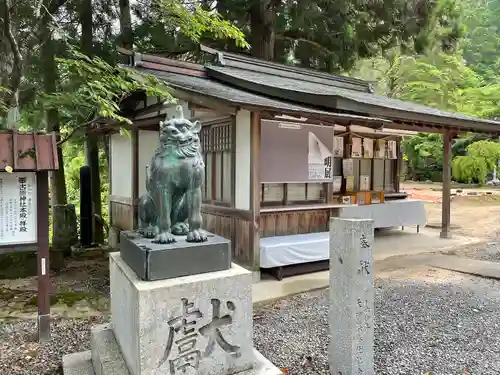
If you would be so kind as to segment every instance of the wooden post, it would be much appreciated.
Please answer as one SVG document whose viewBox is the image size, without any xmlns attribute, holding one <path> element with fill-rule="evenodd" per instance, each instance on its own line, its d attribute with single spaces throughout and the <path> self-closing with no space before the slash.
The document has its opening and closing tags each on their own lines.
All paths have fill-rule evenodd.
<svg viewBox="0 0 500 375">
<path fill-rule="evenodd" d="M 48 171 L 39 171 L 36 176 L 37 184 L 37 228 L 38 258 L 38 337 L 40 342 L 45 342 L 50 340 L 50 271 L 49 230 L 49 206 Z"/>
<path fill-rule="evenodd" d="M 450 228 L 451 216 L 451 157 L 452 135 L 451 131 L 446 130 L 443 136 L 443 173 L 442 196 L 442 221 L 440 237 L 443 238 L 451 238 Z"/>
<path fill-rule="evenodd" d="M 251 112 L 250 136 L 251 148 L 251 159 L 250 163 L 251 169 L 250 183 L 251 181 L 250 194 L 250 208 L 251 212 L 250 231 L 250 239 L 251 263 L 252 271 L 259 276 L 260 266 L 260 187 L 260 155 L 261 133 L 261 121 L 259 112 Z"/>
<path fill-rule="evenodd" d="M 394 191 L 399 194 L 400 190 L 401 171 L 402 165 L 402 157 L 403 157 L 401 140 L 399 137 L 396 141 L 396 153 L 397 157 L 394 168 Z"/>
<path fill-rule="evenodd" d="M 137 229 L 138 222 L 137 211 L 139 195 L 139 139 L 139 132 L 137 128 L 133 128 L 131 132 L 131 136 L 132 160 L 132 204 L 133 226 L 133 230 Z"/>
</svg>

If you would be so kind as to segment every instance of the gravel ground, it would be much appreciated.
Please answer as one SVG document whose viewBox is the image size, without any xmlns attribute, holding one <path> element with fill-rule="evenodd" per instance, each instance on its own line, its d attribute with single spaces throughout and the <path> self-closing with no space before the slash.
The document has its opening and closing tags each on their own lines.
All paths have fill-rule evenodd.
<svg viewBox="0 0 500 375">
<path fill-rule="evenodd" d="M 479 260 L 489 261 L 496 262 L 500 262 L 500 243 L 495 241 L 489 243 L 485 246 L 475 249 L 472 247 L 466 251 L 465 251 L 463 255 L 469 258 Z M 461 254 L 456 254 L 459 255 Z"/>
<path fill-rule="evenodd" d="M 461 283 L 445 282 L 438 283 L 386 280 L 376 280 L 375 315 L 375 365 L 377 374 L 412 374 L 453 375 L 457 374 L 492 375 L 500 373 L 500 282 L 464 276 Z M 328 311 L 328 289 L 299 295 L 256 310 L 254 329 L 254 342 L 256 347 L 276 365 L 287 369 L 290 374 L 300 375 L 315 374 L 329 374 L 327 349 L 329 340 L 327 315 Z M 303 366 L 303 358 L 312 356 L 311 366 Z"/>
<path fill-rule="evenodd" d="M 457 374 L 484 375 L 500 375 L 500 281 L 490 280 L 453 273 L 446 274 L 438 279 L 420 279 L 402 269 L 404 280 L 395 276 L 376 280 L 375 311 L 375 358 L 377 374 L 398 375 L 453 375 Z M 293 375 L 328 375 L 328 289 L 303 294 L 261 307 L 254 310 L 254 345 L 277 366 L 285 368 Z M 103 316 L 90 319 L 57 319 L 52 325 L 52 342 L 40 345 L 33 339 L 36 328 L 35 321 L 0 322 L 0 375 L 60 375 L 61 357 L 66 354 L 89 349 L 89 327 L 107 321 Z M 472 251 L 467 255 L 479 259 L 500 261 L 496 245 Z M 307 355 L 312 357 L 311 365 L 303 366 L 304 359 Z"/>
<path fill-rule="evenodd" d="M 93 318 L 82 320 L 72 320 L 60 319 L 53 322 L 52 329 L 52 340 L 48 343 L 40 344 L 33 339 L 36 331 L 36 321 L 31 321 L 4 322 L 0 323 L 0 375 L 62 375 L 61 365 L 62 355 L 90 349 L 90 335 L 89 328 L 95 324 L 104 323 L 104 318 Z"/>
</svg>

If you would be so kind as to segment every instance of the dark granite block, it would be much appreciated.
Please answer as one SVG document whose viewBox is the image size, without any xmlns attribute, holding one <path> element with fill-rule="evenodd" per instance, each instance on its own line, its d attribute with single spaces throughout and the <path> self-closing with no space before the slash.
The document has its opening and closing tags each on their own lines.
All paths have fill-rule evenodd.
<svg viewBox="0 0 500 375">
<path fill-rule="evenodd" d="M 148 281 L 167 279 L 229 269 L 231 265 L 231 245 L 230 240 L 208 233 L 208 241 L 201 243 L 190 243 L 185 241 L 185 236 L 176 237 L 177 242 L 170 244 L 154 244 L 151 239 L 142 238 L 136 231 L 127 231 L 120 234 L 120 254 L 125 263 L 137 274 L 140 279 Z"/>
</svg>

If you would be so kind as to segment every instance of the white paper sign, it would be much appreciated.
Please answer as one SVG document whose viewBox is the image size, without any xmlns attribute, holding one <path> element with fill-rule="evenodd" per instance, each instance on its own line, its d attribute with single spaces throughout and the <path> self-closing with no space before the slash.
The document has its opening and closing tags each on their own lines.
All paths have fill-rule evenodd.
<svg viewBox="0 0 500 375">
<path fill-rule="evenodd" d="M 332 177 L 332 153 L 318 138 L 313 132 L 309 132 L 309 137 L 308 142 L 309 146 L 308 155 L 308 180 L 330 180 Z"/>
<path fill-rule="evenodd" d="M 342 176 L 333 176 L 333 193 L 337 193 L 341 192 L 342 188 Z"/>
<path fill-rule="evenodd" d="M 370 190 L 370 176 L 367 176 L 363 175 L 361 176 L 360 177 L 360 191 L 366 191 Z"/>
<path fill-rule="evenodd" d="M 397 159 L 396 148 L 396 141 L 391 140 L 387 142 L 387 145 L 388 159 Z"/>
<path fill-rule="evenodd" d="M 334 143 L 333 149 L 333 153 L 334 157 L 339 157 L 339 158 L 343 157 L 344 151 L 344 138 L 342 137 L 334 137 L 333 145 Z"/>
<path fill-rule="evenodd" d="M 362 156 L 362 142 L 361 138 L 353 137 L 352 140 L 352 144 L 351 157 L 356 158 L 358 158 Z"/>
<path fill-rule="evenodd" d="M 346 178 L 350 176 L 353 176 L 354 170 L 354 163 L 353 159 L 344 159 L 342 160 L 343 176 Z"/>
<path fill-rule="evenodd" d="M 36 209 L 36 175 L 32 172 L 26 172 L 6 173 L 2 172 L 0 175 L 0 245 L 11 245 L 37 243 L 37 229 L 36 220 L 37 216 Z"/>
<path fill-rule="evenodd" d="M 325 175 L 325 166 L 322 164 L 311 164 L 311 163 L 307 166 L 309 167 L 308 174 L 308 179 L 311 180 L 323 180 L 326 178 Z"/>
<path fill-rule="evenodd" d="M 363 140 L 363 157 L 366 158 L 373 158 L 373 139 L 365 138 Z"/>
</svg>

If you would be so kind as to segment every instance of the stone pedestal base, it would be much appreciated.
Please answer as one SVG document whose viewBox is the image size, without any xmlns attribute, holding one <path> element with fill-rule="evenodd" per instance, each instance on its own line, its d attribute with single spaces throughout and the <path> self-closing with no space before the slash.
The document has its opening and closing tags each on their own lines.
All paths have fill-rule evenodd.
<svg viewBox="0 0 500 375">
<path fill-rule="evenodd" d="M 120 254 L 123 262 L 129 266 L 140 279 L 150 281 L 162 280 L 225 270 L 231 269 L 231 244 L 229 240 L 213 234 L 205 232 L 208 238 L 207 242 L 197 243 L 190 243 L 186 241 L 186 236 L 175 236 L 176 242 L 169 244 L 154 244 L 151 239 L 144 238 L 134 231 L 127 231 L 120 234 Z"/>
<path fill-rule="evenodd" d="M 131 375 L 127 368 L 124 360 L 114 336 L 113 332 L 109 325 L 103 325 L 95 327 L 92 331 L 92 350 L 63 356 L 63 371 L 64 375 Z M 251 369 L 238 373 L 238 375 L 282 375 L 282 371 L 275 366 L 257 351 L 253 348 L 253 355 L 255 359 L 255 366 Z M 198 374 L 194 369 L 187 369 L 186 374 Z M 184 374 L 180 371 L 179 374 Z"/>
<path fill-rule="evenodd" d="M 92 353 L 73 354 L 63 358 L 64 375 L 233 375 L 278 375 L 282 372 L 252 348 L 252 299 L 251 295 L 252 273 L 234 264 L 227 270 L 157 281 L 142 281 L 123 260 L 119 253 L 111 253 L 110 258 L 110 278 L 112 323 L 95 327 L 92 331 Z"/>
</svg>

